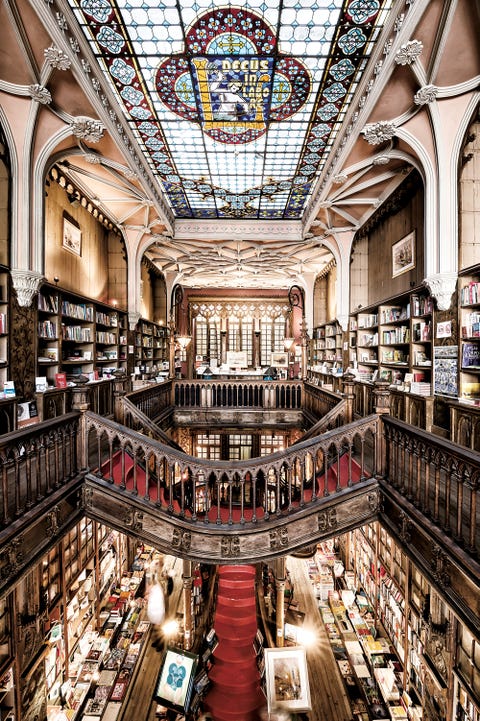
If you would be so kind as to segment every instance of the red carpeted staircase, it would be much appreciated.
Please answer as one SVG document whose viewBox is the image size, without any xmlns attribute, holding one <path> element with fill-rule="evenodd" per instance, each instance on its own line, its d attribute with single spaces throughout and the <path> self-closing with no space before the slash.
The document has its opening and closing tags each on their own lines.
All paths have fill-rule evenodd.
<svg viewBox="0 0 480 721">
<path fill-rule="evenodd" d="M 208 674 L 212 685 L 204 701 L 205 710 L 209 711 L 215 721 L 257 721 L 260 717 L 260 709 L 265 706 L 265 697 L 260 687 L 260 680 L 253 643 L 257 629 L 255 589 L 255 566 L 220 566 L 214 626 L 219 643 L 213 653 L 214 663 Z"/>
</svg>

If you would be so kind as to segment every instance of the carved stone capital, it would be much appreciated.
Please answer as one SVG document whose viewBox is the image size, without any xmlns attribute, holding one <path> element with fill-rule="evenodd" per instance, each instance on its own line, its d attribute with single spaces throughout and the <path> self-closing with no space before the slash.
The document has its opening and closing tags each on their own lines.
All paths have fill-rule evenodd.
<svg viewBox="0 0 480 721">
<path fill-rule="evenodd" d="M 423 42 L 416 40 L 411 40 L 400 47 L 395 56 L 395 62 L 400 65 L 411 65 L 421 54 L 423 50 Z"/>
<path fill-rule="evenodd" d="M 435 275 L 425 278 L 423 282 L 428 288 L 430 293 L 437 301 L 438 308 L 441 310 L 447 310 L 450 308 L 452 297 L 455 291 L 457 282 L 457 275 L 454 273 L 440 273 Z"/>
<path fill-rule="evenodd" d="M 337 316 L 338 323 L 339 323 L 343 331 L 347 331 L 348 327 L 349 317 L 348 313 L 338 313 Z"/>
<path fill-rule="evenodd" d="M 100 141 L 104 134 L 104 125 L 100 121 L 84 116 L 78 116 L 71 121 L 71 132 L 76 138 L 85 140 L 91 142 L 96 143 Z"/>
<path fill-rule="evenodd" d="M 128 318 L 129 328 L 130 330 L 134 330 L 141 316 L 139 312 L 129 311 L 128 314 Z"/>
<path fill-rule="evenodd" d="M 418 90 L 414 97 L 415 104 L 420 106 L 431 103 L 435 100 L 437 96 L 439 91 L 437 86 L 432 85 L 426 85 Z"/>
<path fill-rule="evenodd" d="M 58 48 L 54 46 L 51 46 L 44 51 L 44 55 L 46 62 L 55 68 L 65 71 L 69 69 L 71 65 L 71 62 L 69 58 L 63 51 Z"/>
<path fill-rule="evenodd" d="M 18 303 L 22 307 L 29 307 L 36 296 L 43 278 L 41 274 L 31 270 L 11 269 L 11 275 L 13 286 L 17 294 Z"/>
<path fill-rule="evenodd" d="M 377 145 L 390 140 L 396 135 L 396 128 L 393 122 L 387 121 L 380 121 L 378 122 L 365 125 L 362 132 L 366 141 L 372 145 Z"/>
</svg>

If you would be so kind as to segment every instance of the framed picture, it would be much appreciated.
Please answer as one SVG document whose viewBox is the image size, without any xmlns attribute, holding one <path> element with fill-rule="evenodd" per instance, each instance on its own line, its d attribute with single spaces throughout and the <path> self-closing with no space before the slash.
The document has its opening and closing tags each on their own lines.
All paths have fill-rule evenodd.
<svg viewBox="0 0 480 721">
<path fill-rule="evenodd" d="M 82 236 L 80 228 L 69 220 L 68 218 L 64 217 L 63 222 L 62 247 L 70 252 L 80 256 L 81 254 L 81 240 Z"/>
<path fill-rule="evenodd" d="M 192 696 L 193 688 L 193 681 L 198 663 L 198 655 L 180 649 L 167 647 L 161 665 L 153 696 L 157 702 L 170 708 L 180 713 L 184 713 L 188 711 Z"/>
<path fill-rule="evenodd" d="M 271 361 L 270 365 L 277 368 L 288 368 L 288 354 L 285 352 L 273 352 L 271 355 Z"/>
<path fill-rule="evenodd" d="M 270 712 L 275 709 L 283 709 L 291 711 L 311 711 L 310 693 L 305 648 L 301 646 L 295 647 L 265 648 L 265 671 L 268 711 Z"/>
<path fill-rule="evenodd" d="M 408 271 L 415 267 L 415 231 L 413 231 L 392 245 L 392 277 L 395 277 Z"/>
</svg>

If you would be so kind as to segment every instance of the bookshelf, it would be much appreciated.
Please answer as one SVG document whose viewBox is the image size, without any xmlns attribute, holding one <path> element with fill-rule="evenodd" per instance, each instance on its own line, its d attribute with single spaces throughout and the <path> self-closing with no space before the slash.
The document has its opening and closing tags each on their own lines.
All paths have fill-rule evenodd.
<svg viewBox="0 0 480 721">
<path fill-rule="evenodd" d="M 55 386 L 58 373 L 65 373 L 69 376 L 87 375 L 91 381 L 97 378 L 108 377 L 112 369 L 126 368 L 127 358 L 127 314 L 112 306 L 88 299 L 52 286 L 44 285 L 38 294 L 37 319 L 38 340 L 37 351 L 37 376 L 47 378 L 48 387 Z"/>
<path fill-rule="evenodd" d="M 335 390 L 337 385 L 334 378 L 341 376 L 343 368 L 343 335 L 341 327 L 337 321 L 333 321 L 317 326 L 313 331 L 313 337 L 310 344 L 310 375 L 314 374 L 317 383 L 330 390 Z"/>
<path fill-rule="evenodd" d="M 360 381 L 386 380 L 395 389 L 429 397 L 432 393 L 433 321 L 433 300 L 424 289 L 418 289 L 373 306 L 358 311 L 350 317 L 349 357 Z"/>
<path fill-rule="evenodd" d="M 459 355 L 460 383 L 460 400 L 471 401 L 480 404 L 480 266 L 478 266 L 469 273 L 459 278 L 459 316 L 460 336 Z"/>
<path fill-rule="evenodd" d="M 9 278 L 9 273 L 6 267 L 0 265 L 0 368 L 1 388 L 3 389 L 4 383 L 8 378 L 9 355 L 8 334 L 9 327 L 8 318 Z"/>
<path fill-rule="evenodd" d="M 161 370 L 163 362 L 168 362 L 168 335 L 166 327 L 144 319 L 140 319 L 135 330 L 135 365 L 141 369 L 145 373 Z"/>
<path fill-rule="evenodd" d="M 15 696 L 14 681 L 13 666 L 10 666 L 3 674 L 0 679 L 0 717 L 2 721 L 15 721 Z"/>
</svg>

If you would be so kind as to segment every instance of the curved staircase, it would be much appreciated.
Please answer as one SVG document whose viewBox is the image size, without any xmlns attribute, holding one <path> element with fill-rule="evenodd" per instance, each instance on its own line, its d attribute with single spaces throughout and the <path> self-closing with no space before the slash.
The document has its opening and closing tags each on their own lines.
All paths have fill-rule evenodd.
<svg viewBox="0 0 480 721">
<path fill-rule="evenodd" d="M 257 629 L 255 589 L 255 566 L 220 566 L 214 626 L 219 643 L 214 652 L 214 664 L 208 673 L 212 685 L 204 701 L 205 710 L 209 711 L 215 721 L 258 721 L 260 717 L 260 709 L 265 706 L 265 698 L 260 686 L 260 680 L 253 643 Z"/>
</svg>

